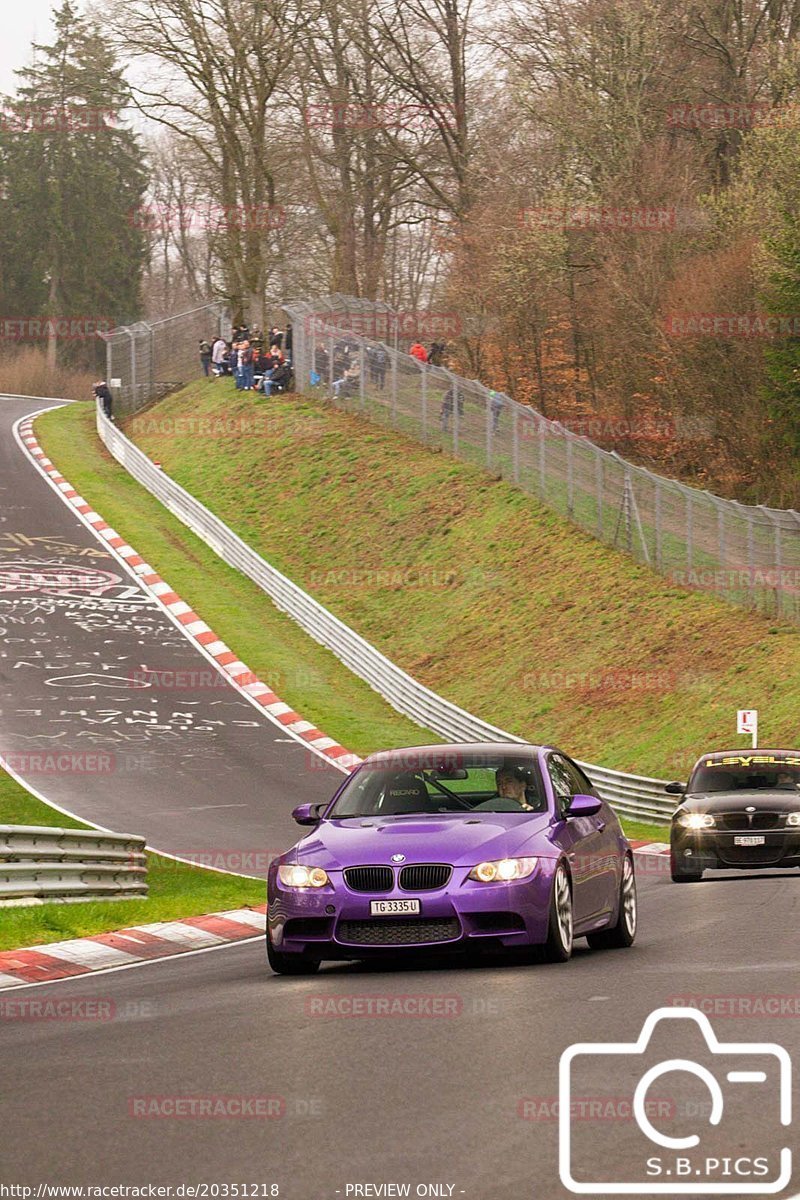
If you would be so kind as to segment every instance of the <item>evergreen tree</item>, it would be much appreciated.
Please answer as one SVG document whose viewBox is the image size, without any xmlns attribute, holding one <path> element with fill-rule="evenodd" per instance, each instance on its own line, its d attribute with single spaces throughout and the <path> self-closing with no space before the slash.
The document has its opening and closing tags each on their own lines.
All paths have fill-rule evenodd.
<svg viewBox="0 0 800 1200">
<path fill-rule="evenodd" d="M 0 133 L 0 167 L 3 189 L 0 247 L 0 301 L 4 313 L 24 317 L 107 319 L 114 324 L 136 320 L 140 314 L 140 281 L 146 258 L 146 242 L 134 218 L 145 192 L 147 176 L 138 137 L 120 121 L 130 96 L 122 73 L 97 27 L 79 15 L 69 0 L 54 13 L 55 39 L 51 46 L 37 46 L 35 63 L 21 72 L 17 95 L 4 101 L 5 117 Z M 51 334 L 47 344 L 51 363 L 55 362 L 56 340 Z"/>
</svg>

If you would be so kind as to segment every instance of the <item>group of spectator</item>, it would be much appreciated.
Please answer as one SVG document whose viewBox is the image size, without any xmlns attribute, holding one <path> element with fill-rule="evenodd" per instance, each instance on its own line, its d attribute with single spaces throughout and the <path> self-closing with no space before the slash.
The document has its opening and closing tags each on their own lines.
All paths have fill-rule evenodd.
<svg viewBox="0 0 800 1200">
<path fill-rule="evenodd" d="M 324 344 L 316 347 L 311 379 L 312 385 L 326 383 L 332 378 L 331 389 L 332 397 L 337 399 L 360 392 L 362 367 L 362 354 L 342 339 L 333 345 L 333 360 L 331 373 L 331 356 Z M 363 354 L 364 366 L 366 373 L 365 382 L 381 390 L 385 387 L 389 359 L 387 351 L 381 344 L 365 347 Z M 409 352 L 418 362 L 441 367 L 446 351 L 446 344 L 441 341 L 434 341 L 428 350 L 418 341 L 411 345 Z"/>
<path fill-rule="evenodd" d="M 235 378 L 236 389 L 261 391 L 268 396 L 276 392 L 289 392 L 293 383 L 292 356 L 292 327 L 290 322 L 284 332 L 274 325 L 265 335 L 258 326 L 252 329 L 245 323 L 232 330 L 231 340 L 227 341 L 220 335 L 211 342 L 202 338 L 199 344 L 201 366 L 206 377 L 212 379 L 228 376 Z"/>
</svg>

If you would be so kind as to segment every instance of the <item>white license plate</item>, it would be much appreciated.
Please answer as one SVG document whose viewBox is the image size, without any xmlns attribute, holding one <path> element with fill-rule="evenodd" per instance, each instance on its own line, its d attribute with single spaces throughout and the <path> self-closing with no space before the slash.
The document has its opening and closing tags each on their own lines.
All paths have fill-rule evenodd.
<svg viewBox="0 0 800 1200">
<path fill-rule="evenodd" d="M 372 916 L 407 915 L 415 915 L 420 913 L 421 909 L 420 899 L 399 899 L 395 900 L 376 900 L 370 902 L 370 912 Z"/>
<path fill-rule="evenodd" d="M 765 845 L 766 839 L 764 836 L 738 836 L 734 838 L 734 845 L 739 846 L 760 846 Z"/>
</svg>

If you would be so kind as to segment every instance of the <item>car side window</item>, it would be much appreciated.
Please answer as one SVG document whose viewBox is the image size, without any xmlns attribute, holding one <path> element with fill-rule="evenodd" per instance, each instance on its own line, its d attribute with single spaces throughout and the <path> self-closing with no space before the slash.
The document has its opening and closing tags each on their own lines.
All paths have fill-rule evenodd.
<svg viewBox="0 0 800 1200">
<path fill-rule="evenodd" d="M 562 813 L 568 805 L 573 794 L 573 783 L 569 767 L 565 759 L 561 755 L 553 754 L 548 758 L 548 771 L 558 803 L 559 808 Z"/>
<path fill-rule="evenodd" d="M 566 764 L 572 783 L 572 794 L 594 794 L 594 788 L 588 778 L 578 766 L 571 760 L 564 760 Z"/>
</svg>

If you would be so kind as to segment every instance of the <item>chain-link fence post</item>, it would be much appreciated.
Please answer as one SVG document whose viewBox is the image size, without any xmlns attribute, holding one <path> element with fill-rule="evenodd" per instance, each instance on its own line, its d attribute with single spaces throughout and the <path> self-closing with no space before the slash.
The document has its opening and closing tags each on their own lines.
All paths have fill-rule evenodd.
<svg viewBox="0 0 800 1200">
<path fill-rule="evenodd" d="M 573 439 L 569 433 L 565 433 L 566 445 L 567 490 L 567 512 L 569 517 L 572 518 L 574 511 L 574 483 L 573 460 Z"/>
<path fill-rule="evenodd" d="M 694 556 L 693 535 L 693 519 L 692 496 L 691 492 L 687 491 L 685 497 L 686 512 L 685 517 L 685 530 L 686 552 L 687 572 L 693 571 Z"/>
<path fill-rule="evenodd" d="M 421 432 L 423 442 L 427 443 L 428 437 L 428 371 L 427 366 L 423 366 L 421 377 Z"/>
<path fill-rule="evenodd" d="M 485 424 L 485 448 L 486 466 L 488 470 L 491 470 L 492 464 L 492 422 L 493 418 L 491 392 L 484 388 Z"/>
<path fill-rule="evenodd" d="M 367 353 L 366 342 L 363 337 L 359 337 L 359 406 L 362 412 L 366 409 L 366 393 Z"/>
<path fill-rule="evenodd" d="M 458 377 L 452 376 L 453 398 L 453 453 L 457 458 L 459 449 L 460 418 L 461 393 L 458 384 Z"/>
<path fill-rule="evenodd" d="M 782 531 L 779 521 L 773 518 L 773 555 L 776 584 L 775 585 L 775 602 L 777 615 L 781 615 L 783 608 L 782 550 Z"/>
<path fill-rule="evenodd" d="M 398 352 L 395 345 L 395 348 L 391 355 L 391 416 L 392 426 L 396 428 L 397 422 L 398 382 Z M 395 341 L 397 337 L 397 323 L 395 320 Z"/>
<path fill-rule="evenodd" d="M 603 539 L 603 502 L 604 501 L 603 462 L 602 456 L 597 455 L 595 459 L 595 483 L 596 505 L 596 532 L 598 539 Z"/>
<path fill-rule="evenodd" d="M 130 340 L 130 388 L 132 404 L 134 411 L 137 406 L 137 371 L 136 356 L 135 333 L 131 328 L 125 330 Z"/>
<path fill-rule="evenodd" d="M 520 411 L 519 406 L 515 406 L 512 425 L 512 465 L 513 479 L 515 483 L 519 483 L 520 469 L 519 423 L 520 415 Z"/>
</svg>

